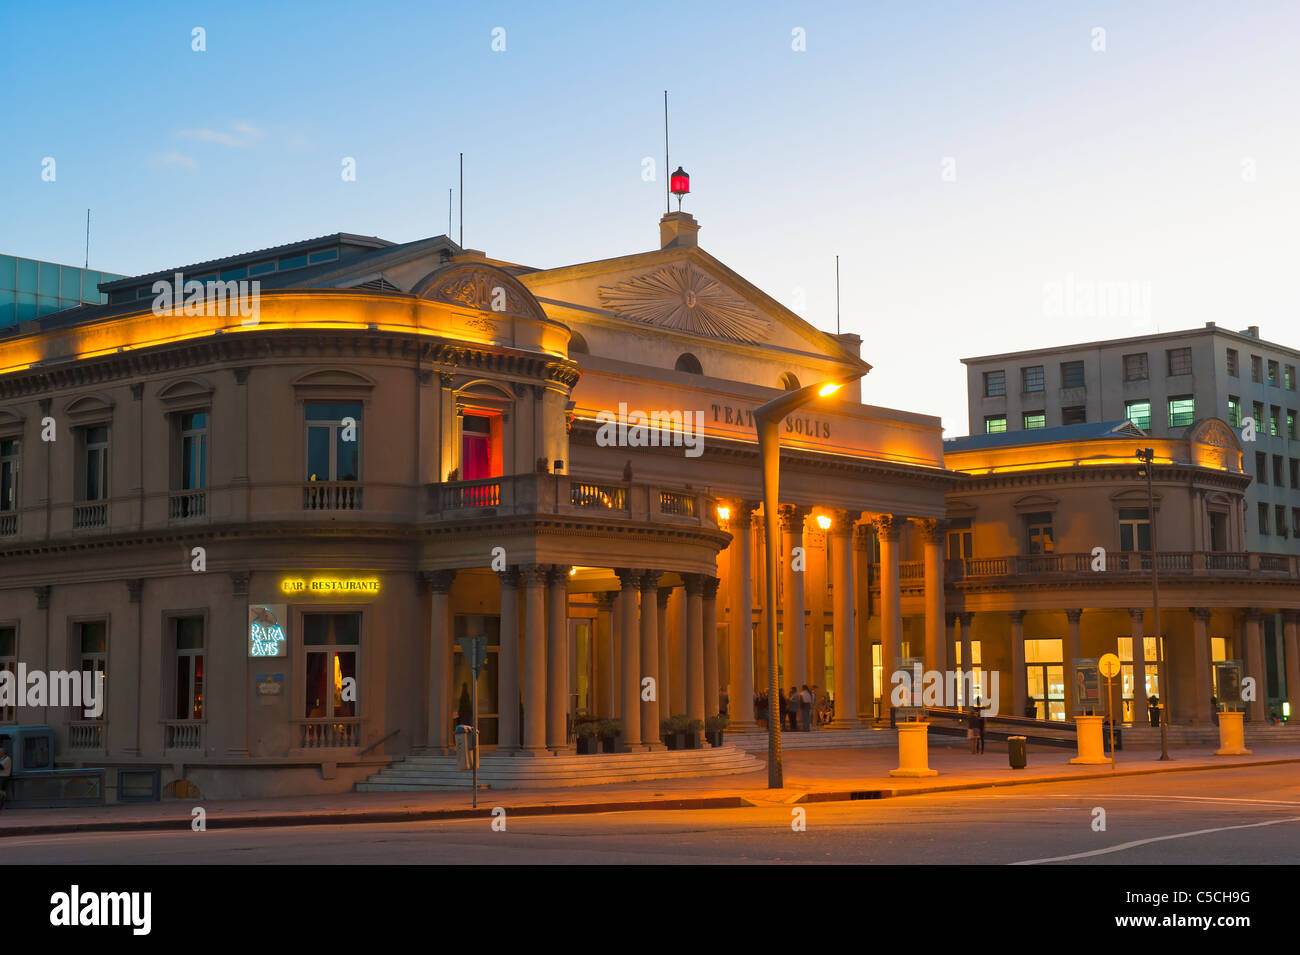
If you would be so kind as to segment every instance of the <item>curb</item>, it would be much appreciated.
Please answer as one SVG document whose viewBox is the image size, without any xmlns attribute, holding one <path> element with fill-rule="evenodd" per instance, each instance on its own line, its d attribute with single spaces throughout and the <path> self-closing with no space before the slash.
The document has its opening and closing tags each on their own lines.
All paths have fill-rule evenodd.
<svg viewBox="0 0 1300 955">
<path fill-rule="evenodd" d="M 898 789 L 884 788 L 806 792 L 781 801 L 756 800 L 740 795 L 557 804 L 541 804 L 506 807 L 507 816 L 575 815 L 614 812 L 669 811 L 740 808 L 770 808 L 786 805 L 895 798 L 936 793 L 1062 782 L 1084 782 L 1101 779 L 1179 772 L 1216 771 L 1246 767 L 1300 763 L 1300 756 L 1220 764 L 1157 767 L 1041 777 L 1009 778 Z M 206 829 L 281 828 L 300 826 L 373 824 L 491 818 L 494 807 L 414 810 L 326 811 L 254 815 L 250 814 L 208 817 Z M 56 823 L 0 827 L 0 838 L 74 833 L 171 831 L 191 829 L 192 818 L 180 817 L 172 819 L 112 820 L 60 824 Z"/>
</svg>

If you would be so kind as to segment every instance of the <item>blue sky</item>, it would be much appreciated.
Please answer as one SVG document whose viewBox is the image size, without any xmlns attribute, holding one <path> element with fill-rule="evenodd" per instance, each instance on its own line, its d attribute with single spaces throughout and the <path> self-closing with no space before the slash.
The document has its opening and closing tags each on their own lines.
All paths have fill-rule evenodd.
<svg viewBox="0 0 1300 955">
<path fill-rule="evenodd" d="M 456 185 L 458 151 L 466 153 L 465 244 L 498 257 L 545 267 L 655 248 L 664 182 L 642 180 L 643 157 L 662 165 L 662 90 L 671 91 L 673 163 L 690 171 L 694 191 L 683 206 L 702 222 L 701 245 L 817 326 L 834 330 L 834 255 L 841 255 L 843 328 L 864 336 L 865 401 L 941 415 L 948 435 L 966 434 L 964 357 L 1217 323 L 1236 328 L 1258 323 L 1264 337 L 1300 348 L 1292 277 L 1300 248 L 1300 139 L 1294 113 L 1300 82 L 1300 8 L 1294 3 L 851 3 L 506 4 L 376 3 L 50 3 L 0 6 L 0 252 L 80 265 L 87 205 L 92 211 L 91 267 L 133 274 L 341 230 L 404 241 L 447 231 L 447 189 Z M 1134 303 L 1111 314 L 1047 308 L 1049 288 L 1131 287 Z M 356 158 L 356 182 L 341 179 L 343 157 Z M 43 158 L 56 159 L 56 181 L 41 181 Z M 206 31 L 206 51 L 191 50 L 193 27 Z M 493 28 L 505 29 L 505 52 L 492 51 Z M 804 30 L 806 50 L 792 50 L 793 30 Z"/>
</svg>

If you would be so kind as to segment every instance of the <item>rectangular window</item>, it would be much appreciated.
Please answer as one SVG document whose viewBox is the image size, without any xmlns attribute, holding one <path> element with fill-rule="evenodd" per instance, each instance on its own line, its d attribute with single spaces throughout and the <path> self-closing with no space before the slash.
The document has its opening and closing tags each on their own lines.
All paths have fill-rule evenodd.
<svg viewBox="0 0 1300 955">
<path fill-rule="evenodd" d="M 973 556 L 972 541 L 971 518 L 950 520 L 947 535 L 947 558 L 953 560 L 962 559 L 969 559 Z"/>
<path fill-rule="evenodd" d="M 1262 430 L 1264 423 L 1264 406 L 1262 402 L 1253 402 L 1253 416 L 1254 424 L 1257 430 Z"/>
<path fill-rule="evenodd" d="M 1167 349 L 1168 376 L 1174 376 L 1192 374 L 1192 352 L 1190 347 Z"/>
<path fill-rule="evenodd" d="M 1124 355 L 1123 359 L 1124 379 L 1127 382 L 1148 380 L 1149 376 L 1148 355 L 1145 353 Z"/>
<path fill-rule="evenodd" d="M 1026 553 L 1031 554 L 1046 554 L 1054 552 L 1053 516 L 1051 512 L 1039 512 L 1026 515 Z"/>
<path fill-rule="evenodd" d="M 1195 419 L 1195 404 L 1193 396 L 1180 396 L 1168 399 L 1168 417 L 1169 427 L 1181 427 L 1191 425 Z"/>
<path fill-rule="evenodd" d="M 1279 362 L 1275 360 L 1268 360 L 1267 364 L 1268 384 L 1276 388 L 1279 384 Z"/>
<path fill-rule="evenodd" d="M 1293 440 L 1297 438 L 1296 423 L 1296 412 L 1292 409 L 1287 409 L 1286 416 L 1286 434 L 1287 438 Z"/>
<path fill-rule="evenodd" d="M 361 634 L 361 615 L 357 613 L 306 613 L 303 617 L 304 666 L 305 670 L 305 717 L 309 719 L 327 719 L 357 716 L 357 698 L 360 690 L 357 672 Z M 350 680 L 357 693 L 344 694 L 345 680 Z"/>
<path fill-rule="evenodd" d="M 1007 431 L 1007 420 L 1005 416 L 989 416 L 985 418 L 985 434 L 1003 433 Z"/>
<path fill-rule="evenodd" d="M 1035 412 L 1033 413 L 1025 413 L 1023 416 L 1023 428 L 1026 430 L 1045 428 L 1045 413 L 1041 412 Z"/>
<path fill-rule="evenodd" d="M 1149 430 L 1150 426 L 1151 405 L 1149 400 L 1141 400 L 1137 401 L 1126 401 L 1125 406 L 1125 413 L 1128 420 L 1143 430 Z"/>
<path fill-rule="evenodd" d="M 108 475 L 109 428 L 101 425 L 79 429 L 79 439 L 81 446 L 81 457 L 80 466 L 82 471 L 77 499 L 84 502 L 107 500 L 109 495 Z"/>
<path fill-rule="evenodd" d="M 1241 402 L 1238 396 L 1228 395 L 1228 421 L 1231 426 L 1236 427 L 1241 427 Z"/>
<path fill-rule="evenodd" d="M 1284 365 L 1284 382 L 1286 390 L 1296 390 L 1296 366 L 1291 364 Z"/>
<path fill-rule="evenodd" d="M 80 669 L 83 673 L 106 673 L 107 637 L 107 621 L 91 621 L 76 623 L 76 638 L 79 649 Z M 102 685 L 106 691 L 107 685 L 106 679 Z M 95 718 L 104 719 L 102 711 L 100 716 Z"/>
<path fill-rule="evenodd" d="M 206 488 L 207 460 L 207 432 L 208 414 L 205 412 L 184 413 L 177 417 L 180 461 L 177 476 L 179 490 L 197 490 Z"/>
<path fill-rule="evenodd" d="M 1239 377 L 1239 361 L 1237 349 L 1227 349 L 1226 354 L 1227 374 L 1232 377 Z"/>
<path fill-rule="evenodd" d="M 11 512 L 17 509 L 18 492 L 17 487 L 20 459 L 20 442 L 17 438 L 0 440 L 0 512 Z"/>
<path fill-rule="evenodd" d="M 1257 483 L 1264 485 L 1268 484 L 1267 473 L 1267 454 L 1263 452 L 1255 452 L 1256 476 Z"/>
<path fill-rule="evenodd" d="M 1124 552 L 1146 552 L 1150 550 L 1150 527 L 1147 508 L 1124 508 L 1119 510 L 1120 549 Z"/>
<path fill-rule="evenodd" d="M 992 397 L 1005 396 L 1006 391 L 1005 372 L 1004 370 L 984 372 L 984 393 L 985 397 Z"/>
<path fill-rule="evenodd" d="M 1044 390 L 1044 367 L 1040 365 L 1027 367 L 1021 369 L 1022 382 L 1022 392 L 1040 392 Z"/>
<path fill-rule="evenodd" d="M 359 481 L 361 445 L 362 404 L 358 402 L 309 402 L 306 406 L 307 451 L 306 456 L 306 481 Z"/>
<path fill-rule="evenodd" d="M 1261 356 L 1251 355 L 1251 372 L 1252 382 L 1257 383 L 1262 383 L 1263 375 L 1263 365 Z"/>
<path fill-rule="evenodd" d="M 1300 540 L 1300 508 L 1292 508 L 1292 535 Z M 0 666 L 3 666 L 2 661 L 0 661 Z"/>
<path fill-rule="evenodd" d="M 1275 525 L 1275 532 L 1278 537 L 1286 538 L 1288 529 L 1287 524 L 1287 508 L 1281 505 L 1275 505 L 1274 509 Z"/>
<path fill-rule="evenodd" d="M 1278 487 L 1284 487 L 1283 470 L 1284 458 L 1280 455 L 1272 455 L 1273 484 Z"/>
<path fill-rule="evenodd" d="M 0 627 L 0 672 L 6 671 L 11 674 L 15 673 L 17 658 L 16 652 L 17 640 L 17 631 L 15 627 Z M 0 723 L 11 722 L 16 719 L 16 706 L 0 705 Z"/>
<path fill-rule="evenodd" d="M 1289 458 L 1290 484 L 1290 488 L 1295 489 L 1300 488 L 1300 459 Z"/>
<path fill-rule="evenodd" d="M 1072 361 L 1060 363 L 1061 388 L 1079 388 L 1085 386 L 1085 369 L 1083 361 Z"/>
<path fill-rule="evenodd" d="M 501 476 L 503 472 L 502 441 L 502 416 L 498 414 L 475 413 L 467 410 L 461 417 L 462 435 L 461 464 L 461 480 L 478 480 Z"/>
<path fill-rule="evenodd" d="M 1262 536 L 1269 536 L 1270 517 L 1269 512 L 1269 505 L 1265 503 L 1259 503 L 1257 506 L 1258 528 L 1258 533 Z"/>
<path fill-rule="evenodd" d="M 1086 406 L 1071 406 L 1062 408 L 1062 425 L 1068 425 L 1086 423 Z"/>
<path fill-rule="evenodd" d="M 204 619 L 200 617 L 177 617 L 171 619 L 176 663 L 176 704 L 173 718 L 181 720 L 202 720 L 204 714 L 203 710 L 205 685 L 204 650 Z"/>
<path fill-rule="evenodd" d="M 1277 406 L 1270 406 L 1269 425 L 1269 434 L 1272 436 L 1279 436 L 1280 432 L 1279 425 L 1279 421 L 1281 409 Z"/>
</svg>

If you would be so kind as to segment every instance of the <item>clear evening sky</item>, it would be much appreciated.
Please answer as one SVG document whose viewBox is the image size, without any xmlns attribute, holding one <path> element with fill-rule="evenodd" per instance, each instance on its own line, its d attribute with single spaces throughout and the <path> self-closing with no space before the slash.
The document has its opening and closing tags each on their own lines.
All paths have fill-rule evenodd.
<svg viewBox="0 0 1300 955">
<path fill-rule="evenodd" d="M 942 416 L 948 436 L 967 433 L 962 357 L 1196 326 L 1210 320 L 1300 348 L 1295 296 L 1300 222 L 1300 7 L 1295 2 L 1043 3 L 584 3 L 34 3 L 0 0 L 0 252 L 80 265 L 87 205 L 92 211 L 91 267 L 133 274 L 343 230 L 401 241 L 447 232 L 447 189 L 456 185 L 458 151 L 466 153 L 465 245 L 543 268 L 655 248 L 664 201 L 662 90 L 671 91 L 671 163 L 688 169 L 694 190 L 683 206 L 702 222 L 700 245 L 817 326 L 835 330 L 834 255 L 841 255 L 843 328 L 864 336 L 865 401 Z M 1093 283 L 1137 293 L 1119 315 L 1050 307 L 1052 293 Z M 356 182 L 341 179 L 343 157 L 356 159 Z M 56 181 L 41 180 L 44 158 L 56 159 Z M 205 30 L 206 52 L 192 51 L 193 28 Z M 643 157 L 655 159 L 657 180 L 643 181 Z M 505 51 L 492 50 L 494 28 L 504 28 Z"/>
</svg>

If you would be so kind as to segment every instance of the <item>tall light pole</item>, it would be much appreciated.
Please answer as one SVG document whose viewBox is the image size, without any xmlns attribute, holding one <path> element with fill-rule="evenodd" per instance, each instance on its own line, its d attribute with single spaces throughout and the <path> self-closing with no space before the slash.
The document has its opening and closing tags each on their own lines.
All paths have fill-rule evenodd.
<svg viewBox="0 0 1300 955">
<path fill-rule="evenodd" d="M 1152 589 L 1154 628 L 1157 647 L 1157 671 L 1160 700 L 1158 711 L 1160 722 L 1162 760 L 1169 760 L 1167 745 L 1167 724 L 1168 702 L 1166 676 L 1164 670 L 1159 594 L 1158 554 L 1152 478 L 1154 455 L 1152 447 L 1136 451 L 1136 456 L 1145 466 L 1148 502 L 1148 520 L 1151 554 Z M 1145 694 L 1145 673 L 1142 677 L 1142 693 Z"/>
<path fill-rule="evenodd" d="M 833 394 L 847 383 L 862 377 L 866 369 L 785 393 L 764 404 L 753 412 L 758 438 L 762 471 L 766 581 L 765 598 L 766 640 L 768 663 L 768 764 L 769 788 L 783 789 L 783 771 L 781 761 L 780 722 L 775 600 L 779 567 L 782 558 L 777 513 L 779 498 L 779 426 L 786 416 L 810 401 Z"/>
</svg>

